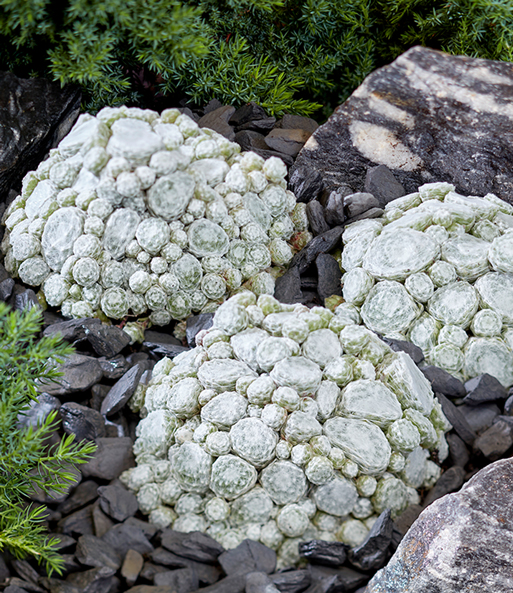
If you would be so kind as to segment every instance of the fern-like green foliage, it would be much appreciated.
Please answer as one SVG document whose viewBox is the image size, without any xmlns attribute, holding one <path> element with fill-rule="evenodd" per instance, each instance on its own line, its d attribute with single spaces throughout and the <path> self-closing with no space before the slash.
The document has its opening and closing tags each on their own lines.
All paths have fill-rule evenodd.
<svg viewBox="0 0 513 593">
<path fill-rule="evenodd" d="M 84 92 L 84 108 L 92 112 L 106 105 L 114 106 L 122 104 L 145 106 L 145 94 L 135 83 L 134 72 L 146 72 L 156 83 L 155 91 L 179 98 L 186 96 L 200 106 L 213 98 L 239 106 L 249 101 L 256 101 L 270 113 L 279 116 L 286 112 L 306 115 L 328 113 L 351 93 L 373 69 L 389 62 L 411 46 L 419 44 L 458 54 L 501 60 L 513 61 L 513 0 L 57 0 L 0 0 L 0 69 L 12 70 L 17 74 L 47 76 L 64 83 L 73 82 L 80 84 Z"/>
<path fill-rule="evenodd" d="M 94 443 L 73 444 L 73 435 L 63 438 L 58 445 L 48 446 L 45 442 L 58 425 L 55 412 L 50 414 L 37 428 L 23 428 L 19 421 L 37 394 L 37 386 L 40 381 L 55 380 L 60 376 L 54 363 L 61 361 L 73 351 L 71 347 L 63 343 L 59 336 L 38 338 L 41 322 L 41 315 L 34 307 L 23 312 L 11 311 L 5 303 L 0 303 L 0 550 L 6 548 L 18 558 L 31 556 L 44 563 L 49 574 L 53 571 L 62 572 L 63 561 L 57 550 L 58 539 L 46 536 L 42 521 L 44 508 L 31 504 L 28 497 L 36 490 L 46 493 L 61 493 L 76 481 L 76 475 L 69 470 L 74 466 L 87 462 L 96 449 Z"/>
</svg>

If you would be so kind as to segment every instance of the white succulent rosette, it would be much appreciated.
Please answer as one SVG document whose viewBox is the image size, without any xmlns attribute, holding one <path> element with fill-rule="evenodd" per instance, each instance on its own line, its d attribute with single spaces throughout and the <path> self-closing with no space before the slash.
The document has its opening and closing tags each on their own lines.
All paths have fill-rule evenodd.
<svg viewBox="0 0 513 593">
<path fill-rule="evenodd" d="M 378 514 L 389 507 L 395 516 L 419 498 L 417 488 L 431 486 L 441 473 L 429 456 L 435 450 L 440 461 L 449 454 L 444 434 L 450 427 L 423 374 L 405 353 L 395 353 L 371 331 L 362 326 L 356 308 L 344 303 L 333 312 L 325 308 L 281 304 L 271 296 L 243 292 L 230 298 L 216 312 L 212 328 L 196 335 L 197 347 L 170 360 L 165 357 L 155 365 L 149 386 L 139 387 L 130 404 L 141 416 L 134 448 L 138 466 L 122 474 L 122 481 L 137 494 L 140 506 L 156 524 L 184 531 L 201 530 L 231 549 L 249 536 L 277 550 L 280 567 L 297 561 L 297 541 L 313 539 L 339 540 L 355 546 L 365 538 Z"/>
<path fill-rule="evenodd" d="M 200 129 L 194 121 L 173 108 L 159 114 L 149 110 L 105 107 L 95 116 L 82 114 L 71 131 L 39 166 L 24 178 L 22 192 L 9 207 L 3 219 L 7 229 L 2 246 L 7 270 L 25 283 L 41 289 L 48 305 L 59 307 L 66 317 L 92 316 L 100 312 L 114 319 L 147 314 L 154 324 L 164 325 L 194 312 L 214 310 L 227 296 L 244 285 L 258 294 L 274 292 L 273 267 L 287 266 L 295 249 L 310 240 L 304 204 L 297 204 L 293 194 L 286 190 L 286 165 L 275 157 L 266 160 L 251 152 L 240 154 L 240 147 L 210 129 Z"/>
<path fill-rule="evenodd" d="M 490 193 L 483 198 L 462 196 L 456 193 L 453 185 L 446 183 L 429 183 L 420 187 L 418 192 L 397 199 L 387 204 L 382 218 L 361 221 L 348 226 L 342 237 L 344 248 L 341 258 L 343 297 L 359 311 L 366 327 L 388 337 L 410 340 L 422 349 L 428 362 L 444 369 L 464 381 L 483 373 L 493 375 L 506 387 L 513 385 L 513 355 L 511 335 L 513 324 L 513 207 Z"/>
</svg>

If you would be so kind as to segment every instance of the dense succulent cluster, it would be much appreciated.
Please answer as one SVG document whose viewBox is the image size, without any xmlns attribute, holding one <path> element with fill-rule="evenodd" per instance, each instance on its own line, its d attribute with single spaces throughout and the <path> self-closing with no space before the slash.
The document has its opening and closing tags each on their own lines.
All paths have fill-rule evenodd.
<svg viewBox="0 0 513 593">
<path fill-rule="evenodd" d="M 210 129 L 200 129 L 192 119 L 172 108 L 160 114 L 149 110 L 105 107 L 94 117 L 83 113 L 70 133 L 38 168 L 25 176 L 21 195 L 14 200 L 3 217 L 7 230 L 2 245 L 7 270 L 30 286 L 40 286 L 48 305 L 61 307 L 63 315 L 70 317 L 92 317 L 100 312 L 113 319 L 150 313 L 152 323 L 163 325 L 197 311 L 212 310 L 243 283 L 258 294 L 274 292 L 274 278 L 263 270 L 287 264 L 293 254 L 291 246 L 300 247 L 309 239 L 304 204 L 297 205 L 294 195 L 285 188 L 286 165 L 275 157 L 265 160 L 252 152 L 240 154 L 240 147 Z"/>
<path fill-rule="evenodd" d="M 437 449 L 439 461 L 448 455 L 444 433 L 450 427 L 433 395 L 430 384 L 408 355 L 394 352 L 372 332 L 358 324 L 360 317 L 355 306 L 343 303 L 333 312 L 325 308 L 281 304 L 271 296 L 242 292 L 229 299 L 215 313 L 213 327 L 196 335 L 197 347 L 171 360 L 164 358 L 155 365 L 149 386 L 139 386 L 129 405 L 142 415 L 134 448 L 138 466 L 122 474 L 122 481 L 137 494 L 140 509 L 158 526 L 172 525 L 177 531 L 206 531 L 229 549 L 248 536 L 278 550 L 279 562 L 284 566 L 297 560 L 297 541 L 308 539 L 339 540 L 355 545 L 362 541 L 379 513 L 389 507 L 395 515 L 412 502 L 418 502 L 417 488 L 431 486 L 440 475 L 440 468 L 428 457 Z"/>
<path fill-rule="evenodd" d="M 422 349 L 429 363 L 441 367 L 464 381 L 485 372 L 494 376 L 506 387 L 513 385 L 513 207 L 490 193 L 483 198 L 462 196 L 456 193 L 453 185 L 446 183 L 431 183 L 420 187 L 418 192 L 399 198 L 387 204 L 383 218 L 358 222 L 348 227 L 343 236 L 344 247 L 340 264 L 345 273 L 342 279 L 344 300 L 358 307 L 364 324 L 373 331 L 394 338 L 410 340 Z"/>
</svg>

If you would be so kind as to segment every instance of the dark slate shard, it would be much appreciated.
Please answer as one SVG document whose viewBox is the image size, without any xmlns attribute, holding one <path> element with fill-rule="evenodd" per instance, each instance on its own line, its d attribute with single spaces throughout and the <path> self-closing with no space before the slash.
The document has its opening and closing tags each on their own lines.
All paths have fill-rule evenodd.
<svg viewBox="0 0 513 593">
<path fill-rule="evenodd" d="M 231 106 L 222 106 L 207 113 L 199 119 L 198 123 L 199 127 L 212 129 L 227 138 L 228 140 L 233 141 L 235 137 L 235 133 L 232 126 L 228 124 L 230 119 L 235 112 L 235 108 Z"/>
<path fill-rule="evenodd" d="M 274 128 L 265 138 L 265 144 L 271 149 L 288 155 L 295 158 L 311 134 L 311 133 L 301 129 L 278 129 Z"/>
<path fill-rule="evenodd" d="M 426 366 L 420 369 L 430 382 L 434 392 L 442 393 L 446 396 L 456 398 L 465 397 L 466 393 L 465 387 L 463 383 L 443 369 L 435 366 Z"/>
<path fill-rule="evenodd" d="M 41 78 L 22 79 L 9 72 L 0 72 L 0 148 L 0 201 L 4 200 L 10 189 L 21 189 L 21 180 L 28 171 L 35 170 L 50 149 L 55 147 L 68 134 L 80 113 L 81 95 L 79 88 L 73 85 L 67 85 L 62 88 L 60 84 Z"/>
<path fill-rule="evenodd" d="M 225 552 L 223 547 L 215 540 L 206 534 L 199 532 L 184 533 L 175 531 L 171 529 L 165 529 L 162 533 L 161 540 L 162 546 L 168 550 L 180 556 L 200 562 L 215 563 L 219 556 Z"/>
<path fill-rule="evenodd" d="M 482 433 L 489 428 L 500 414 L 500 409 L 495 403 L 484 403 L 478 405 L 470 406 L 465 404 L 458 406 L 458 410 L 462 414 L 473 431 L 478 434 Z"/>
<path fill-rule="evenodd" d="M 346 218 L 344 210 L 345 196 L 347 194 L 343 187 L 329 193 L 324 206 L 324 213 L 327 224 L 331 227 L 343 224 Z M 349 193 L 351 193 L 349 189 Z"/>
<path fill-rule="evenodd" d="M 198 332 L 204 329 L 208 329 L 212 327 L 213 321 L 213 313 L 204 313 L 202 314 L 192 315 L 187 318 L 186 323 L 186 338 L 188 346 L 192 348 L 196 346 L 195 338 Z"/>
<path fill-rule="evenodd" d="M 105 513 L 117 521 L 121 522 L 136 513 L 138 509 L 138 503 L 134 494 L 128 491 L 120 485 L 114 486 L 102 486 L 98 488 L 98 494 L 100 498 L 100 507 Z"/>
<path fill-rule="evenodd" d="M 406 534 L 408 530 L 413 524 L 421 513 L 423 509 L 419 504 L 412 504 L 407 507 L 405 511 L 394 520 L 394 530 L 396 530 L 401 534 L 401 538 Z"/>
<path fill-rule="evenodd" d="M 281 120 L 276 123 L 276 128 L 289 129 L 299 129 L 304 130 L 312 134 L 320 126 L 317 122 L 311 118 L 300 116 L 295 115 L 285 114 Z"/>
<path fill-rule="evenodd" d="M 85 440 L 93 441 L 106 435 L 104 417 L 98 412 L 90 408 L 73 402 L 62 404 L 60 411 L 62 419 L 62 425 L 63 429 L 66 434 L 74 434 L 77 442 Z"/>
<path fill-rule="evenodd" d="M 93 535 L 84 535 L 79 537 L 75 554 L 76 558 L 81 564 L 92 567 L 104 567 L 112 569 L 117 572 L 121 565 L 121 560 L 118 554 L 114 551 L 112 547 L 105 542 L 100 538 Z"/>
<path fill-rule="evenodd" d="M 130 548 L 143 555 L 151 553 L 154 549 L 153 545 L 149 542 L 143 530 L 136 526 L 122 523 L 115 525 L 104 534 L 101 539 L 115 550 L 120 557 L 124 557 Z"/>
<path fill-rule="evenodd" d="M 2 263 L 0 263 L 0 282 L 1 282 L 9 278 L 9 274 Z M 14 192 L 14 199 L 17 195 L 17 192 Z"/>
<path fill-rule="evenodd" d="M 424 355 L 421 349 L 413 343 L 402 340 L 398 340 L 391 338 L 380 336 L 380 337 L 385 343 L 389 345 L 391 349 L 395 352 L 404 352 L 408 354 L 416 364 L 421 363 L 424 359 Z"/>
<path fill-rule="evenodd" d="M 324 213 L 324 209 L 320 202 L 316 200 L 311 200 L 307 205 L 306 209 L 306 213 L 308 218 L 310 229 L 314 236 L 320 235 L 330 230 L 330 226 L 327 224 Z"/>
<path fill-rule="evenodd" d="M 302 275 L 321 253 L 327 253 L 337 246 L 343 231 L 343 227 L 336 227 L 324 233 L 313 238 L 302 250 L 295 254 L 290 263 L 290 267 L 298 267 L 299 273 Z"/>
<path fill-rule="evenodd" d="M 463 400 L 464 404 L 471 405 L 476 405 L 483 403 L 497 400 L 506 399 L 508 395 L 507 389 L 494 377 L 485 373 L 466 382 L 465 387 L 468 395 Z"/>
<path fill-rule="evenodd" d="M 236 126 L 240 126 L 249 122 L 266 119 L 268 116 L 264 109 L 260 106 L 253 102 L 249 102 L 249 103 L 239 108 L 233 112 L 228 121 L 231 125 Z"/>
<path fill-rule="evenodd" d="M 298 267 L 292 267 L 276 280 L 274 297 L 280 302 L 289 304 L 292 303 L 298 303 L 302 301 L 303 295 L 301 289 L 301 280 Z"/>
<path fill-rule="evenodd" d="M 89 570 L 70 574 L 66 579 L 68 583 L 76 587 L 84 593 L 109 593 L 114 582 L 113 578 L 116 571 L 113 569 L 105 567 L 97 567 Z"/>
<path fill-rule="evenodd" d="M 91 513 L 92 509 L 92 505 L 89 505 L 77 511 L 76 511 L 60 520 L 57 525 L 59 533 L 60 532 L 67 535 L 93 535 L 93 526 Z"/>
<path fill-rule="evenodd" d="M 15 584 L 10 584 L 4 589 L 4 593 L 27 593 L 29 589 L 25 589 L 20 587 Z"/>
<path fill-rule="evenodd" d="M 80 318 L 71 320 L 56 322 L 46 327 L 43 332 L 43 335 L 48 336 L 54 335 L 56 333 L 60 333 L 64 340 L 70 342 L 85 340 L 87 332 L 100 327 L 102 325 L 100 320 L 96 318 Z"/>
<path fill-rule="evenodd" d="M 474 448 L 479 451 L 490 460 L 494 461 L 500 458 L 513 444 L 512 424 L 502 419 L 500 419 L 491 426 L 476 439 L 474 443 Z"/>
<path fill-rule="evenodd" d="M 383 208 L 372 208 L 356 216 L 349 218 L 345 221 L 346 226 L 355 222 L 366 219 L 379 218 L 383 216 L 384 212 Z"/>
<path fill-rule="evenodd" d="M 378 201 L 379 207 L 383 208 L 391 201 L 405 195 L 406 193 L 402 185 L 397 180 L 387 166 L 383 165 L 378 165 L 367 170 L 365 181 L 365 191 L 372 195 Z"/>
<path fill-rule="evenodd" d="M 175 593 L 172 587 L 164 586 L 139 585 L 138 585 L 132 587 L 125 592 L 127 593 Z"/>
<path fill-rule="evenodd" d="M 125 470 L 134 466 L 134 459 L 132 449 L 132 441 L 130 437 L 114 438 L 105 438 L 96 439 L 97 449 L 92 460 L 81 466 L 81 471 L 85 477 L 96 477 L 108 480 L 112 480 L 118 477 Z"/>
<path fill-rule="evenodd" d="M 0 554 L 0 582 L 2 582 L 6 581 L 6 579 L 10 577 L 10 572 L 9 567 L 8 567 L 2 554 Z"/>
<path fill-rule="evenodd" d="M 63 515 L 67 515 L 95 500 L 98 496 L 97 489 L 98 491 L 98 484 L 91 480 L 85 480 L 78 485 L 73 491 L 70 496 L 57 507 L 57 511 Z"/>
<path fill-rule="evenodd" d="M 91 345 L 98 356 L 104 356 L 109 358 L 117 355 L 129 344 L 131 340 L 130 336 L 117 326 L 107 325 L 89 327 L 85 332 L 87 340 Z"/>
<path fill-rule="evenodd" d="M 81 593 L 78 588 L 65 581 L 60 579 L 43 577 L 42 582 L 46 588 L 50 590 L 50 593 Z"/>
<path fill-rule="evenodd" d="M 289 171 L 289 181 L 288 188 L 295 194 L 297 202 L 308 202 L 319 197 L 325 188 L 323 177 L 319 171 L 312 167 L 305 164 L 299 168 L 293 167 Z"/>
<path fill-rule="evenodd" d="M 346 212 L 348 218 L 353 218 L 373 208 L 377 208 L 381 207 L 379 201 L 371 193 L 359 192 L 346 196 L 344 199 L 344 205 Z"/>
<path fill-rule="evenodd" d="M 0 300 L 7 302 L 12 294 L 15 283 L 12 278 L 6 278 L 0 282 Z"/>
<path fill-rule="evenodd" d="M 367 593 L 418 592 L 439 592 L 448 593 L 477 592 L 510 593 L 513 570 L 512 540 L 513 522 L 513 506 L 511 502 L 511 492 L 513 488 L 513 459 L 504 459 L 491 464 L 478 472 L 456 493 L 450 494 L 436 501 L 425 509 L 406 535 L 386 567 L 378 572 L 368 584 Z"/>
<path fill-rule="evenodd" d="M 141 376 L 145 369 L 141 365 L 137 364 L 128 370 L 116 383 L 111 389 L 103 401 L 100 409 L 101 415 L 110 416 L 119 411 L 133 395 L 139 383 Z"/>
<path fill-rule="evenodd" d="M 101 407 L 101 404 L 103 400 L 107 395 L 111 388 L 110 386 L 99 384 L 95 384 L 91 389 L 91 398 L 89 402 L 90 407 L 95 410 L 99 412 Z"/>
<path fill-rule="evenodd" d="M 467 448 L 462 440 L 458 435 L 452 433 L 446 434 L 446 438 L 449 448 L 449 456 L 452 464 L 456 466 L 465 467 L 469 460 L 469 453 Z"/>
<path fill-rule="evenodd" d="M 152 560 L 158 564 L 178 568 L 184 568 L 188 567 L 192 568 L 196 571 L 199 581 L 204 585 L 209 585 L 218 581 L 222 573 L 221 569 L 216 565 L 197 562 L 193 560 L 179 556 L 160 547 L 154 550 L 150 555 Z"/>
<path fill-rule="evenodd" d="M 121 378 L 129 369 L 130 365 L 124 356 L 120 354 L 111 358 L 102 357 L 98 358 L 98 363 L 99 363 L 103 373 L 103 378 L 110 380 L 116 380 Z"/>
<path fill-rule="evenodd" d="M 199 121 L 200 117 L 197 113 L 193 112 L 189 107 L 177 107 L 178 111 L 182 114 L 186 115 L 192 119 L 197 123 Z"/>
<path fill-rule="evenodd" d="M 513 416 L 513 395 L 509 395 L 504 405 L 504 412 L 506 415 Z"/>
<path fill-rule="evenodd" d="M 104 514 L 99 505 L 98 501 L 93 505 L 92 514 L 92 518 L 94 529 L 94 533 L 97 537 L 101 537 L 114 526 L 114 522 L 106 515 Z"/>
<path fill-rule="evenodd" d="M 64 374 L 54 381 L 41 381 L 39 387 L 39 392 L 46 392 L 52 395 L 61 396 L 87 390 L 100 381 L 103 375 L 102 370 L 96 358 L 80 354 L 72 354 L 68 356 L 63 364 L 58 365 L 58 371 Z"/>
<path fill-rule="evenodd" d="M 245 593 L 279 593 L 279 591 L 274 584 L 270 578 L 266 573 L 260 572 L 251 572 L 246 575 L 246 584 Z"/>
<path fill-rule="evenodd" d="M 32 289 L 25 289 L 18 293 L 14 292 L 11 296 L 11 304 L 15 310 L 21 311 L 35 307 L 42 310 L 41 305 L 35 293 Z"/>
<path fill-rule="evenodd" d="M 329 566 L 341 566 L 345 561 L 347 557 L 347 553 L 349 546 L 340 542 L 331 542 L 319 540 L 312 540 L 299 543 L 299 555 L 313 564 L 319 564 Z"/>
<path fill-rule="evenodd" d="M 328 183 L 347 183 L 357 191 L 362 191 L 367 170 L 378 165 L 386 165 L 409 194 L 426 182 L 442 181 L 454 183 L 457 192 L 464 195 L 483 196 L 490 192 L 509 202 L 513 197 L 513 175 L 510 164 L 509 138 L 513 130 L 512 102 L 513 70 L 512 64 L 452 55 L 418 46 L 410 49 L 390 64 L 371 73 L 353 94 L 313 135 L 316 142 L 310 142 L 301 150 L 290 176 L 306 167 L 319 171 Z M 462 88 L 467 90 L 464 98 L 461 93 Z"/>
<path fill-rule="evenodd" d="M 163 343 L 147 341 L 144 341 L 142 345 L 147 350 L 152 354 L 159 358 L 164 357 L 173 358 L 179 354 L 186 351 L 190 349 L 188 346 L 178 345 L 171 343 Z"/>
<path fill-rule="evenodd" d="M 199 586 L 199 582 L 198 577 L 194 569 L 190 568 L 183 568 L 175 570 L 157 573 L 154 578 L 154 584 L 157 586 L 164 586 L 171 587 L 174 592 L 179 593 L 190 593 L 197 590 Z"/>
<path fill-rule="evenodd" d="M 376 570 L 382 567 L 386 562 L 388 558 L 388 550 L 392 540 L 393 524 L 391 517 L 391 512 L 388 508 L 380 514 L 363 543 L 359 546 L 350 550 L 349 559 L 352 565 L 361 570 L 366 571 Z"/>
<path fill-rule="evenodd" d="M 203 588 L 198 589 L 197 593 L 241 593 L 245 592 L 246 582 L 246 573 L 241 573 L 230 575 L 213 584 Z"/>
<path fill-rule="evenodd" d="M 322 593 L 349 592 L 353 591 L 368 581 L 369 576 L 353 569 L 348 567 L 343 567 L 337 568 L 317 565 L 313 565 L 309 568 L 311 569 L 312 583 L 305 593 Z"/>
<path fill-rule="evenodd" d="M 17 559 L 11 561 L 11 565 L 19 576 L 26 581 L 33 584 L 37 586 L 39 575 L 37 571 L 25 560 L 15 560 Z"/>
<path fill-rule="evenodd" d="M 282 593 L 300 593 L 306 589 L 311 583 L 311 574 L 309 570 L 305 569 L 301 569 L 297 570 L 288 570 L 271 574 L 270 577 L 278 590 Z"/>
<path fill-rule="evenodd" d="M 227 550 L 220 555 L 218 559 L 219 563 L 227 575 L 232 575 L 249 572 L 260 571 L 270 574 L 276 569 L 276 553 L 275 551 L 260 543 L 252 540 L 246 539 L 234 549 Z"/>
<path fill-rule="evenodd" d="M 336 259 L 332 256 L 328 254 L 321 254 L 315 259 L 318 275 L 317 291 L 321 299 L 325 299 L 333 295 L 342 296 L 341 278 L 342 274 L 340 267 Z"/>
<path fill-rule="evenodd" d="M 266 133 L 270 131 L 275 127 L 276 121 L 276 117 L 268 117 L 263 119 L 250 121 L 242 125 L 236 127 L 235 130 L 237 132 L 245 130 L 250 130 L 255 131 L 261 133 Z"/>
<path fill-rule="evenodd" d="M 241 147 L 243 151 L 262 150 L 269 150 L 269 148 L 265 141 L 265 136 L 259 132 L 246 130 L 235 133 L 235 140 Z"/>
<path fill-rule="evenodd" d="M 155 525 L 151 524 L 146 521 L 134 517 L 130 517 L 124 521 L 124 525 L 129 526 L 133 526 L 138 528 L 142 530 L 146 537 L 150 539 L 157 533 L 158 529 Z"/>
<path fill-rule="evenodd" d="M 439 401 L 446 417 L 452 425 L 455 431 L 467 445 L 471 446 L 476 438 L 476 434 L 467 421 L 460 409 L 460 407 L 457 407 L 441 393 L 435 391 L 435 395 Z"/>
<path fill-rule="evenodd" d="M 207 103 L 203 109 L 203 115 L 204 115 L 213 111 L 221 107 L 223 107 L 223 104 L 217 99 L 212 99 Z"/>
<path fill-rule="evenodd" d="M 427 506 L 439 498 L 457 490 L 462 486 L 465 476 L 465 470 L 460 466 L 453 466 L 444 472 L 438 480 L 435 485 L 428 493 L 423 502 L 423 507 Z"/>
<path fill-rule="evenodd" d="M 156 573 L 164 572 L 168 570 L 166 567 L 157 565 L 150 562 L 145 562 L 141 571 L 140 576 L 144 579 L 153 582 L 154 577 Z"/>
<path fill-rule="evenodd" d="M 55 397 L 46 393 L 41 393 L 36 398 L 36 400 L 30 400 L 28 409 L 18 414 L 17 423 L 17 427 L 26 427 L 31 426 L 35 428 L 43 423 L 51 412 L 59 409 L 61 405 L 59 400 Z"/>
</svg>

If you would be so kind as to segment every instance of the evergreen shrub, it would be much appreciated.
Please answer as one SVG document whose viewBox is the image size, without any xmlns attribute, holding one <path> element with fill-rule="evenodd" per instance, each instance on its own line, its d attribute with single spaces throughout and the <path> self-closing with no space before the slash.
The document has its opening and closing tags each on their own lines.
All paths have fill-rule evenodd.
<svg viewBox="0 0 513 593">
<path fill-rule="evenodd" d="M 184 0 L 24 0 L 0 0 L 0 69 L 13 71 L 20 76 L 47 76 L 62 83 L 73 82 L 80 84 L 84 91 L 84 109 L 94 112 L 106 105 L 117 106 L 122 104 L 155 107 L 147 102 L 158 92 L 180 98 L 187 97 L 199 106 L 213 98 L 238 106 L 250 101 L 259 102 L 269 113 L 279 116 L 285 112 L 322 117 L 343 101 L 372 70 L 389 62 L 412 45 L 421 44 L 452 53 L 492 59 L 512 61 L 513 13 L 510 0 Z"/>
<path fill-rule="evenodd" d="M 62 572 L 64 563 L 57 550 L 59 539 L 45 535 L 44 518 L 45 507 L 31 502 L 29 497 L 36 492 L 57 495 L 66 491 L 76 480 L 76 475 L 71 471 L 75 465 L 87 462 L 96 449 L 95 443 L 73 443 L 74 435 L 64 436 L 57 445 L 48 445 L 49 438 L 58 427 L 57 411 L 50 413 L 47 418 L 35 427 L 22 421 L 37 394 L 38 382 L 58 379 L 60 374 L 55 366 L 74 350 L 63 342 L 59 335 L 39 338 L 41 315 L 35 307 L 22 312 L 11 311 L 5 303 L 0 303 L 0 551 L 7 549 L 18 558 L 32 556 L 40 563 L 45 563 L 48 573 Z"/>
</svg>

